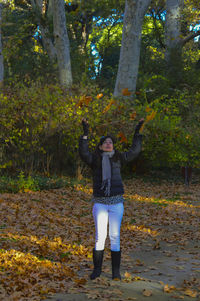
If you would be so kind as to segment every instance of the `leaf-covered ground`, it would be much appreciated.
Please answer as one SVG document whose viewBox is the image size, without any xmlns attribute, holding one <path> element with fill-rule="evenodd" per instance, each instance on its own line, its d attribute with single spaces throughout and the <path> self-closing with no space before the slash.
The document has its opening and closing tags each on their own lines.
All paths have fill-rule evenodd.
<svg viewBox="0 0 200 301">
<path fill-rule="evenodd" d="M 92 249 L 94 245 L 94 225 L 92 215 L 92 205 L 90 201 L 92 192 L 90 183 L 86 186 L 77 185 L 73 187 L 39 192 L 31 192 L 12 194 L 2 194 L 0 198 L 0 300 L 10 301 L 27 300 L 40 300 L 45 299 L 50 295 L 63 292 L 68 293 L 84 293 L 88 299 L 111 300 L 121 300 L 122 293 L 119 287 L 112 283 L 111 278 L 109 243 L 107 238 L 103 274 L 101 278 L 91 283 L 88 277 L 92 268 Z M 121 266 L 122 274 L 122 283 L 134 283 L 138 280 L 143 280 L 144 275 L 150 277 L 154 275 L 149 272 L 154 271 L 163 286 L 163 293 L 172 294 L 172 298 L 182 299 L 190 297 L 199 301 L 200 295 L 200 263 L 199 252 L 200 230 L 200 184 L 191 184 L 188 190 L 184 185 L 164 182 L 160 184 L 145 183 L 141 180 L 133 179 L 125 182 L 125 210 L 121 233 L 122 262 Z M 175 273 L 164 275 L 162 268 L 168 257 L 174 258 L 175 262 L 174 267 Z M 153 252 L 162 252 L 162 260 L 152 261 Z M 150 298 L 152 291 L 144 288 L 142 295 Z M 176 273 L 182 274 L 181 282 L 175 282 Z M 186 262 L 190 262 L 190 271 L 185 270 L 187 267 Z M 109 287 L 110 296 L 103 288 Z M 129 296 L 122 300 L 135 300 Z"/>
</svg>

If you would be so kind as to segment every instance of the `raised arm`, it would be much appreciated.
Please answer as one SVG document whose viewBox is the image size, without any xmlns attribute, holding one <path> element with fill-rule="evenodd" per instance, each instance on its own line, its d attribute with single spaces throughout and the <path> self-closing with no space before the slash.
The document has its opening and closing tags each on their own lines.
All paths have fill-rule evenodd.
<svg viewBox="0 0 200 301">
<path fill-rule="evenodd" d="M 83 119 L 82 122 L 83 130 L 83 134 L 80 138 L 79 143 L 79 153 L 81 158 L 84 162 L 90 166 L 92 165 L 92 161 L 93 157 L 89 150 L 88 146 L 88 142 L 89 126 L 88 121 L 85 119 Z"/>
<path fill-rule="evenodd" d="M 133 138 L 132 144 L 129 150 L 130 151 L 125 152 L 121 154 L 122 158 L 122 163 L 130 162 L 131 161 L 136 158 L 139 154 L 141 150 L 142 144 L 142 136 L 139 132 L 144 122 L 144 119 L 142 118 L 137 125 L 135 129 L 135 132 Z"/>
</svg>

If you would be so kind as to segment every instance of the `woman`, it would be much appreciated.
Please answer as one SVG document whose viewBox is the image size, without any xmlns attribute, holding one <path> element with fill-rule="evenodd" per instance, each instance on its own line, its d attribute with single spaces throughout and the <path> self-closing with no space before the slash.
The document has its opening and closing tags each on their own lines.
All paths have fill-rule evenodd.
<svg viewBox="0 0 200 301">
<path fill-rule="evenodd" d="M 90 277 L 92 280 L 100 276 L 101 272 L 103 257 L 105 242 L 107 235 L 107 226 L 109 222 L 109 235 L 111 246 L 112 272 L 112 279 L 121 279 L 120 272 L 121 251 L 120 248 L 120 230 L 124 207 L 123 204 L 124 200 L 123 198 L 124 190 L 120 170 L 122 164 L 129 162 L 136 158 L 141 151 L 142 137 L 143 136 L 138 133 L 145 119 L 140 120 L 136 127 L 131 147 L 128 152 L 121 153 L 114 149 L 114 139 L 110 135 L 101 137 L 100 141 L 94 153 L 90 153 L 88 146 L 88 140 L 89 126 L 87 120 L 83 118 L 82 123 L 84 132 L 79 141 L 79 151 L 81 159 L 91 167 L 93 172 L 93 214 L 96 234 L 95 247 L 93 250 L 93 258 L 94 268 Z"/>
</svg>

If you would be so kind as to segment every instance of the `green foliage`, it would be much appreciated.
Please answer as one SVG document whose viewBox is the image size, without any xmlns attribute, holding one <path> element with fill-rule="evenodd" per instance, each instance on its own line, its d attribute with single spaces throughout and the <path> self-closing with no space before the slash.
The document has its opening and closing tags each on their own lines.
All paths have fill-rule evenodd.
<svg viewBox="0 0 200 301">
<path fill-rule="evenodd" d="M 64 187 L 68 186 L 72 187 L 78 184 L 77 180 L 73 180 L 73 178 L 59 177 L 53 176 L 55 177 L 46 177 L 41 175 L 25 176 L 24 172 L 22 170 L 17 177 L 3 176 L 0 177 L 0 192 L 3 193 L 7 192 L 8 193 L 26 192 L 33 191 L 39 191 L 44 190 L 55 189 Z M 39 200 L 35 199 L 33 200 L 36 202 Z"/>
<path fill-rule="evenodd" d="M 44 51 L 40 42 L 39 41 L 42 37 L 38 36 L 38 40 L 34 37 L 37 29 L 37 25 L 33 11 L 22 5 L 23 6 L 17 6 L 13 8 L 8 6 L 3 11 L 3 22 L 2 26 L 3 48 L 5 75 L 4 77 L 6 82 L 26 81 L 32 79 L 48 79 L 50 82 L 54 80 L 56 76 L 55 72 L 55 68 Z"/>
<path fill-rule="evenodd" d="M 157 112 L 155 119 L 147 125 L 147 135 L 145 135 L 145 150 L 144 155 L 146 160 L 150 161 L 152 165 L 173 167 L 178 166 L 190 166 L 199 168 L 200 164 L 200 157 L 199 153 L 200 141 L 200 127 L 199 129 L 200 113 L 199 107 L 200 99 L 199 93 L 193 96 L 189 95 L 187 91 L 176 91 L 175 95 L 172 98 L 166 95 L 156 99 L 150 104 L 150 107 Z"/>
<path fill-rule="evenodd" d="M 18 180 L 18 186 L 20 191 L 32 190 L 35 191 L 33 190 L 38 190 L 39 187 L 38 187 L 36 182 L 29 174 L 28 178 L 25 178 L 24 172 L 22 172 L 24 171 L 20 172 Z"/>
</svg>

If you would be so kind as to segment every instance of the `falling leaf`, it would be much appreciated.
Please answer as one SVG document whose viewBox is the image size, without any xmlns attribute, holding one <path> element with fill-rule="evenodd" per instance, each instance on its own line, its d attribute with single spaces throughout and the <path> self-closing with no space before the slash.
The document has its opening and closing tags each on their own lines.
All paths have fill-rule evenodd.
<svg viewBox="0 0 200 301">
<path fill-rule="evenodd" d="M 145 111 L 148 112 L 152 111 L 151 110 L 151 108 L 150 107 L 146 107 Z"/>
<path fill-rule="evenodd" d="M 92 96 L 86 96 L 84 100 L 84 102 L 87 106 L 92 100 Z"/>
<path fill-rule="evenodd" d="M 146 120 L 145 118 L 145 122 L 148 122 L 154 119 L 155 117 L 157 112 L 156 111 L 152 111 L 151 114 L 147 115 Z"/>
<path fill-rule="evenodd" d="M 99 99 L 103 97 L 103 95 L 104 94 L 100 93 L 96 96 L 97 98 L 98 99 Z"/>
<path fill-rule="evenodd" d="M 135 112 L 134 112 L 130 114 L 130 120 L 134 120 L 136 117 L 137 113 Z"/>
<path fill-rule="evenodd" d="M 83 95 L 85 96 L 81 96 L 79 102 L 75 105 L 78 107 L 83 107 L 83 105 L 87 105 L 92 101 L 92 97 L 91 96 L 87 96 Z"/>
<path fill-rule="evenodd" d="M 108 105 L 104 108 L 103 113 L 104 114 L 108 111 L 110 111 L 108 110 L 112 107 L 111 106 L 116 102 L 112 99 Z"/>
<path fill-rule="evenodd" d="M 131 94 L 131 92 L 127 89 L 129 88 L 125 88 L 123 89 L 122 90 L 122 95 L 125 96 L 130 96 Z"/>
<path fill-rule="evenodd" d="M 121 143 L 125 142 L 123 143 L 128 143 L 128 141 L 126 137 L 123 132 L 120 132 L 118 135 L 118 137 L 122 138 L 120 140 Z"/>
</svg>

